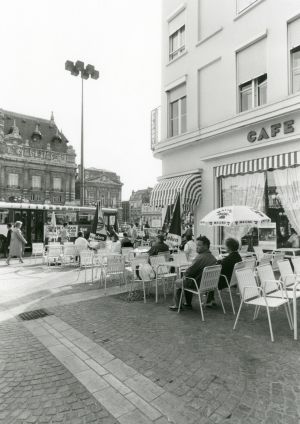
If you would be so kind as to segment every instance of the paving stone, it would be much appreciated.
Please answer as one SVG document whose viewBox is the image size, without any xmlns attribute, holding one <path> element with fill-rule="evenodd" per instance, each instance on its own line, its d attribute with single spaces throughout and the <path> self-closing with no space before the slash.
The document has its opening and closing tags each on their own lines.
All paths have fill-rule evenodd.
<svg viewBox="0 0 300 424">
<path fill-rule="evenodd" d="M 118 391 L 121 395 L 125 395 L 131 392 L 131 389 L 129 388 L 125 385 L 118 379 L 111 374 L 107 374 L 102 377 L 108 382 L 108 383 Z"/>
<path fill-rule="evenodd" d="M 116 390 L 110 387 L 93 393 L 94 397 L 116 418 L 118 418 L 122 415 L 134 410 L 135 408 L 131 402 L 130 402 L 116 391 Z"/>
<path fill-rule="evenodd" d="M 150 424 L 154 422 L 150 420 L 145 416 L 141 412 L 137 410 L 121 416 L 118 420 L 120 423 L 121 424 Z"/>
<path fill-rule="evenodd" d="M 147 402 L 135 393 L 133 392 L 132 392 L 128 394 L 127 393 L 126 398 L 131 402 L 141 411 L 151 420 L 153 420 L 153 421 L 157 419 L 161 416 L 161 414 L 157 409 L 153 407 Z"/>
<path fill-rule="evenodd" d="M 107 370 L 103 367 L 97 362 L 92 359 L 88 359 L 84 361 L 86 364 L 97 372 L 97 374 L 102 375 L 100 376 L 107 374 L 108 372 L 108 370 Z"/>
<path fill-rule="evenodd" d="M 165 392 L 162 388 L 157 385 L 147 378 L 142 375 L 138 374 L 136 375 L 135 375 L 131 378 L 125 380 L 124 383 L 147 401 L 150 402 Z"/>
<path fill-rule="evenodd" d="M 102 389 L 109 386 L 108 382 L 107 382 L 93 370 L 87 370 L 76 374 L 76 378 L 87 388 L 89 392 L 93 393 Z"/>
<path fill-rule="evenodd" d="M 129 377 L 133 376 L 138 373 L 137 372 L 136 370 L 129 366 L 119 359 L 115 359 L 105 364 L 104 367 L 120 380 L 123 381 L 127 379 Z"/>
</svg>

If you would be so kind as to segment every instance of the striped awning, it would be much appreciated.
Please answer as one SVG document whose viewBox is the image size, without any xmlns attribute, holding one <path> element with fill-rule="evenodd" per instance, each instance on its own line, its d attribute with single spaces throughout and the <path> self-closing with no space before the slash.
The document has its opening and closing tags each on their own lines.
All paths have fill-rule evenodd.
<svg viewBox="0 0 300 424">
<path fill-rule="evenodd" d="M 250 173 L 267 171 L 267 170 L 283 168 L 300 165 L 300 152 L 292 152 L 256 159 L 230 164 L 223 165 L 216 167 L 216 176 L 219 177 L 231 176 L 241 174 L 246 174 Z"/>
<path fill-rule="evenodd" d="M 169 205 L 174 204 L 178 193 L 180 193 L 182 205 L 189 208 L 193 207 L 199 204 L 201 199 L 201 173 L 196 173 L 163 179 L 153 188 L 150 200 L 150 204 L 154 206 L 165 206 Z"/>
</svg>

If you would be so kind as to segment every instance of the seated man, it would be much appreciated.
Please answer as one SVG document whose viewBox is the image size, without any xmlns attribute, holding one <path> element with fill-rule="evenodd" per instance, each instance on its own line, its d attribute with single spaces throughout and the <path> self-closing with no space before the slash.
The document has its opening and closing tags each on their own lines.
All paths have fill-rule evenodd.
<svg viewBox="0 0 300 424">
<path fill-rule="evenodd" d="M 158 253 L 163 252 L 168 252 L 169 250 L 168 244 L 164 243 L 164 236 L 160 234 L 156 236 L 156 241 L 152 246 L 148 252 L 149 256 L 156 256 Z"/>
<path fill-rule="evenodd" d="M 216 265 L 217 262 L 215 257 L 211 253 L 209 249 L 210 247 L 210 242 L 208 238 L 204 236 L 201 236 L 197 238 L 196 251 L 198 252 L 196 257 L 189 268 L 188 267 L 185 273 L 185 277 L 190 277 L 195 279 L 198 286 L 199 287 L 201 280 L 204 267 Z M 178 280 L 176 284 L 178 285 L 175 296 L 175 305 L 169 307 L 169 309 L 175 311 L 178 309 L 181 292 L 181 286 L 182 281 Z M 186 304 L 185 302 L 184 306 L 188 308 L 192 308 L 192 300 L 193 294 L 189 292 L 185 291 Z M 195 285 L 193 281 L 184 279 L 184 287 L 189 288 L 195 288 Z"/>
<path fill-rule="evenodd" d="M 123 239 L 121 241 L 121 245 L 122 249 L 124 247 L 133 247 L 133 243 L 131 241 L 128 237 L 128 235 L 125 231 L 123 234 Z"/>
<path fill-rule="evenodd" d="M 83 233 L 80 231 L 79 230 L 77 240 L 76 238 L 74 245 L 75 243 L 76 253 L 76 260 L 79 256 L 80 258 L 80 253 L 85 250 L 87 250 L 90 246 L 89 247 L 89 242 L 83 237 Z"/>
</svg>

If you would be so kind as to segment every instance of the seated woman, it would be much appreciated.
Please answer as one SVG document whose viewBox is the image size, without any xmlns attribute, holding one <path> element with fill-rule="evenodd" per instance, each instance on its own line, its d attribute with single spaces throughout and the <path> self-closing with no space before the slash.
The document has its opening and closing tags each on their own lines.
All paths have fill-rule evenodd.
<svg viewBox="0 0 300 424">
<path fill-rule="evenodd" d="M 117 234 L 113 234 L 112 238 L 111 251 L 112 253 L 121 254 L 121 243 Z"/>
<path fill-rule="evenodd" d="M 218 261 L 218 264 L 222 264 L 221 275 L 218 286 L 219 290 L 221 290 L 228 287 L 225 279 L 222 275 L 226 276 L 228 283 L 230 283 L 231 278 L 235 264 L 243 260 L 238 252 L 239 247 L 239 243 L 236 239 L 232 238 L 225 239 L 226 250 L 228 254 L 226 257 Z M 207 298 L 206 306 L 210 307 L 211 306 L 215 306 L 214 291 L 209 291 Z"/>
</svg>

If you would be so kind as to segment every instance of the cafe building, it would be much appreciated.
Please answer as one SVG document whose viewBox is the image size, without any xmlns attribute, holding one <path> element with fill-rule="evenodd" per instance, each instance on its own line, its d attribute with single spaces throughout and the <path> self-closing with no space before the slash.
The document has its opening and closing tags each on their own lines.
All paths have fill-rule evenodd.
<svg viewBox="0 0 300 424">
<path fill-rule="evenodd" d="M 182 214 L 186 210 L 193 214 L 195 222 L 195 234 L 205 234 L 216 244 L 222 241 L 224 233 L 218 229 L 198 226 L 200 219 L 213 209 L 234 204 L 251 206 L 264 211 L 271 219 L 276 229 L 277 248 L 285 246 L 293 227 L 300 236 L 300 1 L 276 2 L 257 0 L 220 2 L 216 0 L 192 0 L 182 3 L 171 0 L 164 0 L 162 17 L 163 45 L 161 108 L 152 112 L 152 146 L 154 156 L 162 160 L 162 173 L 152 193 L 151 203 L 165 207 L 173 202 L 179 192 L 182 198 Z M 161 115 L 160 123 L 154 119 Z"/>
</svg>

